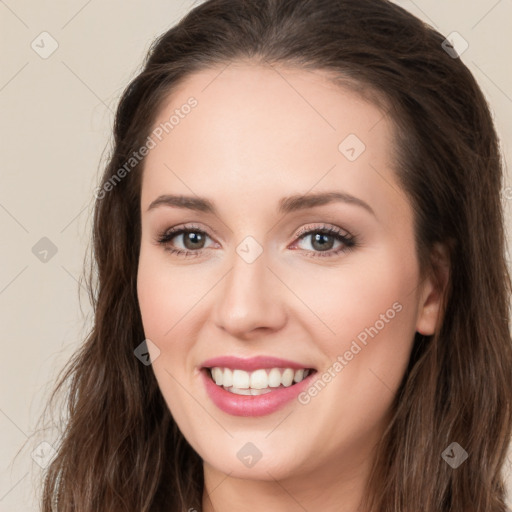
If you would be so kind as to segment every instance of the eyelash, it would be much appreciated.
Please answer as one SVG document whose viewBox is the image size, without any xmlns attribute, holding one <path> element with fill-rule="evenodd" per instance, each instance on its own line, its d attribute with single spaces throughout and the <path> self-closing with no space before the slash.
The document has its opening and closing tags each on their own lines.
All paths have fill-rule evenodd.
<svg viewBox="0 0 512 512">
<path fill-rule="evenodd" d="M 296 234 L 296 238 L 300 240 L 307 237 L 309 235 L 318 233 L 333 236 L 344 245 L 335 250 L 323 251 L 306 251 L 315 253 L 313 255 L 308 254 L 309 257 L 332 257 L 342 253 L 348 252 L 358 246 L 356 237 L 341 229 L 334 227 L 323 225 L 315 228 L 305 227 Z M 205 248 L 193 251 L 177 249 L 168 244 L 174 238 L 182 234 L 191 233 L 199 233 L 203 235 L 209 236 L 205 231 L 194 225 L 190 225 L 163 231 L 158 235 L 155 240 L 158 244 L 164 246 L 165 250 L 178 256 L 187 257 L 196 257 L 202 254 Z"/>
</svg>

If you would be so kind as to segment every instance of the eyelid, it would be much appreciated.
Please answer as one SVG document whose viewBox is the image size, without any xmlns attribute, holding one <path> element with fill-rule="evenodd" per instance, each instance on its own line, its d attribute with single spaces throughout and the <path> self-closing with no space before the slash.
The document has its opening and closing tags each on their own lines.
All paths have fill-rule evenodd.
<svg viewBox="0 0 512 512">
<path fill-rule="evenodd" d="M 174 238 L 183 234 L 184 231 L 198 232 L 202 233 L 212 240 L 214 240 L 209 232 L 211 228 L 205 229 L 196 224 L 183 223 L 185 224 L 179 224 L 170 228 L 168 228 L 162 231 L 157 233 L 154 240 L 158 243 L 163 243 L 162 240 L 167 237 Z M 205 249 L 201 249 L 193 252 L 198 252 Z"/>
<path fill-rule="evenodd" d="M 312 231 L 331 231 L 344 236 L 348 239 L 355 238 L 359 235 L 353 234 L 345 229 L 335 225 L 332 225 L 328 223 L 317 222 L 307 224 L 297 231 L 293 231 L 291 236 L 293 236 L 294 240 L 302 237 L 303 235 Z M 217 236 L 218 236 L 213 229 L 209 228 L 205 229 L 194 223 L 183 223 L 164 230 L 157 236 L 157 239 L 168 234 L 173 234 L 177 236 L 180 231 L 183 230 L 197 231 L 203 233 L 213 240 L 213 238 L 208 231 L 212 231 Z"/>
<path fill-rule="evenodd" d="M 311 224 L 307 225 L 302 228 L 296 233 L 294 235 L 295 238 L 300 238 L 304 234 L 309 233 L 312 231 L 332 231 L 344 236 L 349 239 L 355 236 L 343 228 L 325 223 L 318 223 L 322 225 L 315 225 Z"/>
<path fill-rule="evenodd" d="M 321 233 L 335 238 L 342 245 L 336 249 L 332 249 L 325 251 L 315 251 L 299 249 L 303 251 L 305 256 L 315 258 L 333 258 L 360 246 L 359 235 L 352 234 L 346 230 L 336 225 L 330 225 L 327 223 L 317 223 L 304 226 L 299 231 L 294 234 L 294 242 L 292 245 L 300 243 L 300 241 L 314 233 Z M 155 239 L 155 243 L 164 247 L 165 250 L 179 257 L 188 258 L 201 256 L 208 247 L 204 247 L 197 250 L 183 249 L 168 246 L 171 240 L 187 232 L 199 232 L 211 239 L 215 241 L 206 230 L 195 224 L 186 224 L 177 225 L 162 232 Z"/>
<path fill-rule="evenodd" d="M 309 257 L 327 257 L 325 258 L 334 257 L 347 252 L 357 247 L 360 245 L 358 235 L 352 235 L 351 233 L 344 229 L 334 225 L 323 224 L 321 225 L 309 225 L 302 227 L 295 236 L 295 242 L 293 242 L 292 247 L 311 235 L 315 233 L 320 233 L 335 238 L 336 240 L 341 246 L 336 249 L 332 249 L 325 251 L 318 251 L 304 250 L 304 254 Z"/>
</svg>

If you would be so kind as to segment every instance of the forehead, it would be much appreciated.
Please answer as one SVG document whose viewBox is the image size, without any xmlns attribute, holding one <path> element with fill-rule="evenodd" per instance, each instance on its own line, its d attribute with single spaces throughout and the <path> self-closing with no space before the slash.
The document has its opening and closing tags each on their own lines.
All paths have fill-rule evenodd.
<svg viewBox="0 0 512 512">
<path fill-rule="evenodd" d="M 351 89 L 334 84 L 324 72 L 238 62 L 198 72 L 187 77 L 162 105 L 153 125 L 153 131 L 168 126 L 146 158 L 144 169 L 142 203 L 147 205 L 158 194 L 172 191 L 161 189 L 167 187 L 176 193 L 210 195 L 231 197 L 235 193 L 239 199 L 248 199 L 256 194 L 271 200 L 273 193 L 305 193 L 309 190 L 347 186 L 351 193 L 364 195 L 367 201 L 382 201 L 378 190 L 390 185 L 393 179 L 389 174 L 393 165 L 393 123 L 379 107 Z M 180 110 L 192 96 L 197 102 L 196 107 Z M 169 129 L 169 120 L 174 115 L 174 121 Z M 400 192 L 395 184 L 395 194 Z"/>
</svg>

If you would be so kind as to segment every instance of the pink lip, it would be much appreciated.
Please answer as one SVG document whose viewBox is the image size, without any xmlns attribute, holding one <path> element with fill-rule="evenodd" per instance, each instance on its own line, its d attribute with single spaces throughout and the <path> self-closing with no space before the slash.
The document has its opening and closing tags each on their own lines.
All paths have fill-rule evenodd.
<svg viewBox="0 0 512 512">
<path fill-rule="evenodd" d="M 300 382 L 287 387 L 275 388 L 271 392 L 260 395 L 238 395 L 225 390 L 221 387 L 215 384 L 211 377 L 208 369 L 204 368 L 201 371 L 204 384 L 209 397 L 218 408 L 227 413 L 236 416 L 262 416 L 270 414 L 282 408 L 296 397 L 310 385 L 311 379 L 315 376 L 317 372 L 313 372 Z M 283 367 L 290 367 L 287 362 Z"/>
<path fill-rule="evenodd" d="M 263 368 L 282 368 L 303 369 L 311 368 L 310 366 L 288 360 L 286 360 L 269 356 L 260 356 L 249 358 L 241 358 L 233 356 L 221 356 L 204 361 L 200 366 L 204 368 L 210 368 L 217 367 L 235 369 L 241 369 L 247 371 L 252 371 Z"/>
</svg>

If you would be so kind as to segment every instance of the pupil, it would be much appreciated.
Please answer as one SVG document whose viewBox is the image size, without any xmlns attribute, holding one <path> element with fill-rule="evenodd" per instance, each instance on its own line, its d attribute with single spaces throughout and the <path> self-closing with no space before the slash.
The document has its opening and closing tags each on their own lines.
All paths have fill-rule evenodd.
<svg viewBox="0 0 512 512">
<path fill-rule="evenodd" d="M 325 242 L 325 238 L 333 238 L 329 235 L 320 233 L 318 233 L 314 236 L 313 245 L 315 247 L 315 243 L 319 242 L 323 239 Z M 326 247 L 326 244 L 321 243 L 320 243 L 319 248 L 324 250 L 326 249 L 330 249 L 332 246 L 332 241 L 331 239 L 331 244 L 327 243 L 330 247 Z"/>
<path fill-rule="evenodd" d="M 193 245 L 195 244 L 200 243 L 204 240 L 201 240 L 202 236 L 199 234 L 194 232 L 190 232 L 185 238 L 185 246 L 186 244 L 186 247 L 188 242 L 192 243 L 192 247 L 188 247 L 193 249 L 198 247 Z"/>
</svg>

